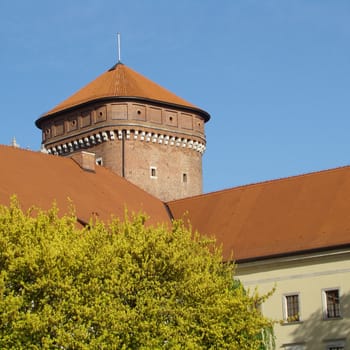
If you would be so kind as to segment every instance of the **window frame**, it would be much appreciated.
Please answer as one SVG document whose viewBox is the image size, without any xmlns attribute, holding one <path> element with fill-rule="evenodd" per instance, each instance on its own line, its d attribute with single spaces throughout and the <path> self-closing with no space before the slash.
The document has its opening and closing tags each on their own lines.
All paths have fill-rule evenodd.
<svg viewBox="0 0 350 350">
<path fill-rule="evenodd" d="M 291 293 L 287 293 L 283 294 L 282 298 L 283 312 L 283 320 L 284 324 L 293 324 L 297 323 L 302 322 L 301 313 L 300 293 L 301 292 L 289 292 Z M 297 319 L 292 319 L 296 316 L 291 316 L 289 315 L 288 304 L 288 297 L 294 297 L 296 296 L 297 297 L 298 305 Z"/>
<path fill-rule="evenodd" d="M 342 318 L 341 305 L 341 295 L 340 288 L 338 287 L 334 287 L 332 288 L 326 288 L 322 289 L 322 301 L 323 319 L 326 320 L 335 320 L 340 319 Z M 338 305 L 337 310 L 335 311 L 335 315 L 337 312 L 337 315 L 333 316 L 329 316 L 329 309 L 327 293 L 328 293 L 333 291 L 337 291 L 338 293 L 338 303 L 334 305 Z"/>
<path fill-rule="evenodd" d="M 97 157 L 95 160 L 96 165 L 103 166 L 103 157 Z"/>
<path fill-rule="evenodd" d="M 150 178 L 153 179 L 157 179 L 157 167 L 154 166 L 150 166 Z"/>
<path fill-rule="evenodd" d="M 306 348 L 305 343 L 295 343 L 293 344 L 285 344 L 282 346 L 284 350 L 305 350 Z"/>
<path fill-rule="evenodd" d="M 327 341 L 326 348 L 328 350 L 344 350 L 345 348 L 345 341 L 343 340 L 329 340 L 331 341 Z"/>
</svg>

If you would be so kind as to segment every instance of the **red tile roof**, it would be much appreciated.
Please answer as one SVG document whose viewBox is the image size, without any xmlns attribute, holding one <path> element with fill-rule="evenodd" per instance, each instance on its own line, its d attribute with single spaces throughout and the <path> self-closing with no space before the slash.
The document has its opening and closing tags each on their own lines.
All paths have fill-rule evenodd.
<svg viewBox="0 0 350 350">
<path fill-rule="evenodd" d="M 243 260 L 297 252 L 345 245 L 350 243 L 350 167 L 345 167 L 256 184 L 244 186 L 171 202 L 167 204 L 175 218 L 182 218 L 185 212 L 194 229 L 203 234 L 214 236 L 223 246 L 224 259 L 229 259 L 232 253 L 235 260 Z"/>
<path fill-rule="evenodd" d="M 151 100 L 168 104 L 180 106 L 196 110 L 203 114 L 206 120 L 210 118 L 209 114 L 199 109 L 195 106 L 145 77 L 123 64 L 119 63 L 112 68 L 101 75 L 74 94 L 70 97 L 42 116 L 37 122 L 46 117 L 70 108 L 78 106 L 85 103 L 102 99 L 116 97 L 127 97 Z"/>
<path fill-rule="evenodd" d="M 8 205 L 10 196 L 16 193 L 23 208 L 28 208 L 34 205 L 44 209 L 50 208 L 55 200 L 62 213 L 67 212 L 70 198 L 76 208 L 77 217 L 84 222 L 88 222 L 91 216 L 96 215 L 103 220 L 108 220 L 112 216 L 123 218 L 126 207 L 129 212 L 143 212 L 150 216 L 149 222 L 154 224 L 159 222 L 170 223 L 168 213 L 164 205 L 161 201 L 103 167 L 97 166 L 95 173 L 82 170 L 72 159 L 49 155 L 6 146 L 0 146 L 0 156 L 2 167 L 0 174 L 0 204 Z"/>
<path fill-rule="evenodd" d="M 167 203 L 174 218 L 188 217 L 193 228 L 206 235 L 215 236 L 218 242 L 223 245 L 224 259 L 230 259 L 232 253 L 235 260 L 240 261 L 328 248 L 350 244 L 350 166 L 244 186 L 179 200 Z M 79 219 L 86 222 L 95 213 L 103 220 L 108 220 L 112 215 L 123 218 L 125 209 L 136 212 L 143 211 L 150 216 L 150 223 L 170 223 L 168 212 L 161 201 L 103 167 L 97 167 L 95 173 L 84 171 L 71 159 L 18 149 L 6 146 L 0 146 L 0 158 L 3 165 L 0 175 L 0 204 L 8 204 L 11 195 L 16 194 L 25 209 L 33 205 L 46 209 L 55 201 L 62 212 L 67 212 L 69 205 L 68 197 L 73 201 Z"/>
</svg>

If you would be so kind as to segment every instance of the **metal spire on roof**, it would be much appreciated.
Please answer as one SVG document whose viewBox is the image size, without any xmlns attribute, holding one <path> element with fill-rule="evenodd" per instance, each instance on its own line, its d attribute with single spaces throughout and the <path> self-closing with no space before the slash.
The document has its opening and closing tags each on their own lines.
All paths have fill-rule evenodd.
<svg viewBox="0 0 350 350">
<path fill-rule="evenodd" d="M 118 63 L 121 63 L 121 55 L 120 40 L 120 34 L 118 31 L 117 36 L 117 42 L 118 58 Z"/>
</svg>

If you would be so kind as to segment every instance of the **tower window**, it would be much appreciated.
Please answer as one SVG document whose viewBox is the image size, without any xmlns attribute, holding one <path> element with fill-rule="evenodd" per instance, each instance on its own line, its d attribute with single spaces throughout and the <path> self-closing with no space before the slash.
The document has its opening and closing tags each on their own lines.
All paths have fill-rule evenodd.
<svg viewBox="0 0 350 350">
<path fill-rule="evenodd" d="M 157 178 L 157 168 L 155 167 L 150 167 L 150 177 L 153 178 Z"/>
<path fill-rule="evenodd" d="M 103 166 L 103 158 L 102 157 L 98 157 L 97 159 L 96 157 L 96 164 L 102 166 Z"/>
<path fill-rule="evenodd" d="M 187 173 L 183 173 L 182 176 L 182 181 L 183 183 L 187 183 Z"/>
</svg>

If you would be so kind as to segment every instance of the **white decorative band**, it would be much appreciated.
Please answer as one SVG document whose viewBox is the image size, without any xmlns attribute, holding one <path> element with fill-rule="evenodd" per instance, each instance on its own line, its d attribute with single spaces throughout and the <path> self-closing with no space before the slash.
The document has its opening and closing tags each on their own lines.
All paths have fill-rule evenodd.
<svg viewBox="0 0 350 350">
<path fill-rule="evenodd" d="M 117 130 L 115 131 L 105 131 L 89 135 L 69 142 L 46 148 L 42 148 L 42 152 L 58 155 L 68 154 L 80 149 L 85 149 L 94 145 L 102 143 L 111 140 L 116 140 L 114 139 L 122 140 L 124 135 L 126 141 L 131 139 L 145 142 L 149 142 L 178 147 L 188 148 L 203 154 L 206 148 L 206 145 L 196 140 L 174 136 L 143 131 L 137 130 L 125 130 L 124 134 L 122 130 Z"/>
</svg>

